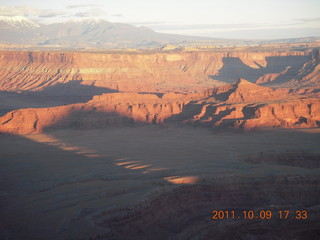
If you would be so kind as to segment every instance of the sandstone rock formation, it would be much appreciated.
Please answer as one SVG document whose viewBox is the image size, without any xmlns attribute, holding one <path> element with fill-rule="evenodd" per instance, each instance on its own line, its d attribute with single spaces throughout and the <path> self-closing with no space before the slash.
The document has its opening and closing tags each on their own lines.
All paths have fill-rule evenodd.
<svg viewBox="0 0 320 240">
<path fill-rule="evenodd" d="M 320 118 L 319 112 L 320 110 L 320 99 L 317 97 L 309 97 L 290 94 L 288 89 L 278 89 L 274 90 L 270 88 L 260 86 L 241 79 L 234 84 L 222 86 L 211 90 L 211 96 L 204 100 L 190 103 L 185 106 L 186 111 L 193 108 L 193 113 L 197 111 L 200 114 L 182 114 L 174 118 L 178 120 L 195 124 L 204 124 L 208 126 L 212 126 L 226 128 L 239 128 L 247 130 L 251 130 L 257 128 L 272 127 L 295 128 L 318 127 Z"/>
<path fill-rule="evenodd" d="M 169 93 L 164 95 L 131 93 L 113 93 L 96 96 L 89 102 L 49 108 L 31 108 L 12 111 L 0 118 L 0 131 L 12 133 L 35 133 L 58 128 L 101 128 L 111 125 L 118 125 L 134 123 L 152 123 L 156 124 L 178 122 L 190 123 L 223 128 L 239 128 L 247 130 L 269 127 L 298 128 L 318 127 L 320 123 L 320 99 L 316 97 L 309 97 L 290 94 L 282 89 L 276 90 L 251 83 L 243 79 L 241 79 L 235 83 L 193 94 L 179 94 Z"/>
<path fill-rule="evenodd" d="M 84 104 L 74 104 L 50 108 L 33 108 L 17 110 L 8 113 L 4 116 L 0 118 L 0 132 L 19 133 L 36 133 L 51 129 L 62 128 L 102 128 L 111 125 L 119 125 L 142 122 L 151 123 L 162 123 L 167 118 L 182 111 L 184 105 L 194 98 L 193 95 L 173 94 L 165 94 L 161 97 L 154 94 L 122 93 L 112 93 L 99 96 L 95 96 L 92 100 Z"/>
<path fill-rule="evenodd" d="M 226 85 L 218 88 L 214 88 L 213 95 L 216 99 L 230 103 L 242 103 L 251 102 L 255 101 L 256 102 L 260 100 L 263 101 L 274 100 L 278 99 L 283 98 L 283 92 L 271 89 L 271 88 L 261 86 L 252 83 L 244 79 L 240 78 L 235 84 Z"/>
<path fill-rule="evenodd" d="M 279 102 L 271 102 L 267 104 L 263 105 L 256 104 L 249 106 L 250 105 L 245 106 L 242 111 L 248 115 L 242 120 L 237 120 L 233 123 L 235 127 L 240 127 L 246 129 L 260 128 L 267 127 L 276 127 L 280 126 L 286 128 L 298 128 L 319 127 L 320 123 L 320 116 L 319 112 L 320 108 L 320 99 L 316 98 L 310 99 L 304 99 L 286 100 Z"/>
</svg>

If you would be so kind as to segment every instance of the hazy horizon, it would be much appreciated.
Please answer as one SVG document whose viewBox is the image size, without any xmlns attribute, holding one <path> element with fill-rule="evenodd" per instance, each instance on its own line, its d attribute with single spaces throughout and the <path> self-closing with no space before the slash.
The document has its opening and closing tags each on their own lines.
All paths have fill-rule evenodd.
<svg viewBox="0 0 320 240">
<path fill-rule="evenodd" d="M 297 1 L 277 1 L 273 0 L 267 1 L 255 1 L 251 0 L 239 1 L 232 0 L 220 1 L 208 1 L 208 0 L 184 2 L 179 0 L 173 2 L 166 0 L 159 2 L 140 0 L 132 2 L 125 0 L 110 1 L 94 0 L 89 2 L 86 0 L 75 1 L 77 0 L 59 0 L 52 2 L 47 2 L 36 0 L 31 0 L 26 3 L 21 0 L 10 1 L 8 0 L 0 0 L 0 16 L 25 16 L 38 23 L 50 23 L 63 22 L 72 19 L 81 19 L 93 17 L 101 18 L 111 22 L 118 22 L 130 24 L 138 27 L 143 26 L 147 27 L 157 32 L 185 35 L 200 36 L 215 38 L 254 39 L 275 39 L 309 37 L 316 37 L 320 36 L 320 18 L 318 15 L 318 9 L 320 9 L 320 2 L 315 0 Z"/>
</svg>

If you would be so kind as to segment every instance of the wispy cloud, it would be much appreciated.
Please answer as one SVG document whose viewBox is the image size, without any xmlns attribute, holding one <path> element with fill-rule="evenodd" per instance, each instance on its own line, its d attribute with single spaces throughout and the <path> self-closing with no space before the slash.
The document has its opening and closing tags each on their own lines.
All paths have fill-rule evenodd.
<svg viewBox="0 0 320 240">
<path fill-rule="evenodd" d="M 78 4 L 76 5 L 69 5 L 65 7 L 69 9 L 84 8 L 93 8 L 101 6 L 98 4 Z"/>
<path fill-rule="evenodd" d="M 315 17 L 317 18 L 306 18 L 294 19 L 300 22 L 307 23 L 320 22 L 320 17 Z"/>
<path fill-rule="evenodd" d="M 108 14 L 105 10 L 97 8 L 93 8 L 95 9 L 91 9 L 87 11 L 78 12 L 73 15 L 76 17 L 85 17 L 83 18 L 92 17 L 102 17 L 108 15 Z"/>
<path fill-rule="evenodd" d="M 186 24 L 188 25 L 182 24 L 175 24 L 177 25 L 169 24 L 156 24 L 152 23 L 154 24 L 145 24 L 151 27 L 153 27 L 159 30 L 196 30 L 215 29 L 219 29 L 223 28 L 225 29 L 244 28 L 254 28 L 258 26 L 259 25 L 251 24 Z"/>
<path fill-rule="evenodd" d="M 143 21 L 139 22 L 130 22 L 131 24 L 140 25 L 148 26 L 157 25 L 167 25 L 168 23 L 169 22 L 161 21 Z"/>
<path fill-rule="evenodd" d="M 146 26 L 156 31 L 175 33 L 174 32 L 188 33 L 195 32 L 193 33 L 209 31 L 207 32 L 224 31 L 250 30 L 263 29 L 285 29 L 289 28 L 300 27 L 300 28 L 305 27 L 309 23 L 320 22 L 320 18 L 309 18 L 307 19 L 296 19 L 285 22 L 261 23 L 254 23 L 256 24 L 248 23 L 226 24 L 174 24 L 167 22 L 136 22 L 131 24 L 143 26 L 141 25 Z"/>
<path fill-rule="evenodd" d="M 6 7 L 0 6 L 0 15 L 5 16 L 19 16 L 34 17 L 45 18 L 56 17 L 61 16 L 67 14 L 64 12 L 59 11 L 55 11 L 48 9 L 43 9 L 32 7 L 25 6 L 13 7 Z"/>
<path fill-rule="evenodd" d="M 97 17 L 106 19 L 112 17 L 118 17 L 116 18 L 122 17 L 122 14 L 117 14 L 115 13 L 111 14 L 102 8 L 96 7 L 100 5 L 94 4 L 83 4 L 81 5 L 70 5 L 63 11 L 54 10 L 48 9 L 43 9 L 34 7 L 22 6 L 12 7 L 8 7 L 0 6 L 0 16 L 24 16 L 29 18 L 36 22 L 41 23 L 52 23 L 64 21 L 69 20 L 75 18 L 86 18 Z"/>
</svg>

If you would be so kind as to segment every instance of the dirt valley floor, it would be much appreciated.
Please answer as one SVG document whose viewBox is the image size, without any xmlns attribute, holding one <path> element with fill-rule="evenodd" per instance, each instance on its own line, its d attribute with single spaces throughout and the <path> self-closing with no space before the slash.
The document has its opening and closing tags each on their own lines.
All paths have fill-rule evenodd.
<svg viewBox="0 0 320 240">
<path fill-rule="evenodd" d="M 146 125 L 129 127 L 88 130 L 59 130 L 33 135 L 20 135 L 0 134 L 0 202 L 1 206 L 0 219 L 0 239 L 180 239 L 318 239 L 320 235 L 320 186 L 319 182 L 320 152 L 319 146 L 320 134 L 318 129 L 299 129 L 245 132 L 241 131 L 214 131 L 207 128 L 175 125 L 169 126 Z M 225 211 L 221 219 L 213 219 L 215 209 Z M 271 219 L 263 219 L 265 211 L 271 211 L 272 215 Z M 281 211 L 290 211 L 287 218 L 279 215 Z M 254 217 L 246 216 L 244 212 L 254 211 Z M 235 211 L 235 216 L 231 216 L 231 211 Z M 226 211 L 230 214 L 227 220 Z"/>
</svg>

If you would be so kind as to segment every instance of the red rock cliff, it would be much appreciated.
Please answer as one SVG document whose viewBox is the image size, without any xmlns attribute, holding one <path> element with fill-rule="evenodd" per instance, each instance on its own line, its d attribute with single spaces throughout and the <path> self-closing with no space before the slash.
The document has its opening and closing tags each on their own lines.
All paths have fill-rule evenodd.
<svg viewBox="0 0 320 240">
<path fill-rule="evenodd" d="M 267 67 L 267 57 L 302 56 L 308 56 L 310 52 L 233 52 L 229 53 L 225 52 L 187 52 L 165 53 L 108 53 L 68 52 L 64 53 L 56 52 L 32 52 L 2 51 L 0 54 L 0 90 L 11 91 L 22 91 L 26 90 L 39 91 L 59 83 L 65 83 L 75 80 L 81 81 L 81 84 L 99 87 L 104 87 L 122 91 L 158 91 L 163 92 L 173 90 L 191 92 L 223 84 L 220 81 L 213 80 L 220 70 L 224 65 L 223 59 L 233 58 L 237 58 L 245 65 L 253 69 L 262 68 Z"/>
</svg>

